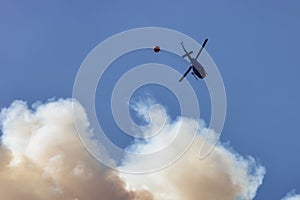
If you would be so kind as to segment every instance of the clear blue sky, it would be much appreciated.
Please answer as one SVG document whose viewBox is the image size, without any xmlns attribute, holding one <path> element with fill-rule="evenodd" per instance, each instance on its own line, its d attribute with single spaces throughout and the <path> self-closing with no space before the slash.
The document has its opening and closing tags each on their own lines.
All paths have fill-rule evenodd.
<svg viewBox="0 0 300 200">
<path fill-rule="evenodd" d="M 8 106 L 16 99 L 26 100 L 29 104 L 39 101 L 45 101 L 50 98 L 71 97 L 74 78 L 79 67 L 84 58 L 97 44 L 113 34 L 132 28 L 147 26 L 156 26 L 170 28 L 182 32 L 201 42 L 206 37 L 210 38 L 206 49 L 216 62 L 223 77 L 226 89 L 228 101 L 228 111 L 224 129 L 221 140 L 230 142 L 234 149 L 244 156 L 251 155 L 258 159 L 266 167 L 267 171 L 263 184 L 258 191 L 257 200 L 268 200 L 279 199 L 292 189 L 300 193 L 300 161 L 299 157 L 300 147 L 300 119 L 299 115 L 300 109 L 299 77 L 300 69 L 299 49 L 300 45 L 300 2 L 296 0 L 234 1 L 160 1 L 62 1 L 58 0 L 48 1 L 27 1 L 1 0 L 0 7 L 0 107 Z"/>
</svg>

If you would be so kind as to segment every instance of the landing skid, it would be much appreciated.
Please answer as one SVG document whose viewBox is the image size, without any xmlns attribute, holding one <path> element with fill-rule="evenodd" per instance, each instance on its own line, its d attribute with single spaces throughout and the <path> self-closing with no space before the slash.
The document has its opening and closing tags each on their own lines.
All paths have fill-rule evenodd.
<svg viewBox="0 0 300 200">
<path fill-rule="evenodd" d="M 191 73 L 195 78 L 197 81 L 198 79 L 194 72 Z"/>
</svg>

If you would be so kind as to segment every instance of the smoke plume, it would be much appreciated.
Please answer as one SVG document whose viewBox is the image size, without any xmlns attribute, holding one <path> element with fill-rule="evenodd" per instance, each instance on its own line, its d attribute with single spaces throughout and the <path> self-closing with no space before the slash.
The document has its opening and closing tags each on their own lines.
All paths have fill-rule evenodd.
<svg viewBox="0 0 300 200">
<path fill-rule="evenodd" d="M 293 189 L 291 192 L 287 193 L 285 197 L 280 200 L 300 200 L 300 195 L 299 194 L 295 194 L 295 192 Z"/>
<path fill-rule="evenodd" d="M 103 167 L 90 156 L 85 150 L 78 139 L 77 134 L 74 128 L 72 112 L 72 106 L 80 106 L 79 104 L 70 100 L 60 100 L 56 102 L 51 102 L 44 105 L 36 105 L 34 111 L 30 110 L 24 102 L 20 101 L 16 101 L 8 108 L 2 110 L 1 115 L 2 142 L 0 150 L 0 191 L 1 199 L 18 200 L 48 200 L 58 199 L 65 200 L 69 199 L 76 200 L 136 200 L 141 199 L 152 200 L 152 193 L 143 190 L 135 191 L 130 191 L 125 188 L 126 184 L 119 177 L 117 172 Z M 83 112 L 82 115 L 82 126 L 87 128 L 88 122 Z"/>
<path fill-rule="evenodd" d="M 209 131 L 213 139 L 216 135 L 212 130 L 207 130 L 204 125 L 204 122 L 200 122 L 200 126 L 198 120 L 182 117 L 174 121 L 166 120 L 164 127 L 157 136 L 150 138 L 145 141 L 136 140 L 128 149 L 137 153 L 149 153 L 158 150 L 162 147 L 167 145 L 176 137 L 176 133 L 180 132 L 188 138 L 196 129 L 198 133 L 193 144 L 189 149 L 179 160 L 169 167 L 155 173 L 141 175 L 125 174 L 120 174 L 131 188 L 138 189 L 147 189 L 153 193 L 155 199 L 172 200 L 197 200 L 201 199 L 234 200 L 236 199 L 249 200 L 255 197 L 257 189 L 262 183 L 265 172 L 265 168 L 258 163 L 251 157 L 244 158 L 235 152 L 226 145 L 218 144 L 209 156 L 202 160 L 199 159 L 200 148 L 205 137 L 203 133 Z M 129 166 L 133 169 L 138 166 L 152 165 L 145 160 L 139 158 L 138 160 L 129 156 L 124 158 L 123 165 L 127 167 Z M 144 101 L 138 102 L 132 107 L 140 108 L 139 116 L 146 116 L 145 111 L 151 107 Z M 155 122 L 150 126 L 146 132 L 152 132 L 152 130 L 158 130 L 156 120 L 163 120 L 159 117 L 155 118 L 153 113 L 150 118 Z M 163 107 L 155 107 L 151 112 L 164 113 Z M 166 159 L 161 154 L 154 163 Z M 175 145 L 172 150 L 175 152 L 179 145 Z M 208 143 L 204 148 L 210 148 L 211 144 Z"/>
<path fill-rule="evenodd" d="M 86 114 L 78 102 L 71 100 L 60 100 L 43 104 L 35 104 L 31 110 L 23 101 L 16 101 L 8 108 L 2 109 L 0 117 L 0 124 L 2 133 L 0 149 L 0 194 L 2 199 L 27 200 L 51 199 L 96 200 L 169 200 L 197 200 L 202 199 L 213 200 L 230 200 L 241 199 L 246 200 L 253 199 L 258 188 L 262 183 L 265 172 L 264 168 L 251 157 L 244 158 L 225 145 L 218 144 L 212 153 L 204 160 L 198 160 L 199 146 L 203 140 L 201 132 L 205 127 L 196 128 L 199 132 L 193 145 L 175 164 L 160 171 L 149 174 L 137 175 L 123 174 L 105 167 L 91 157 L 86 151 L 79 140 L 74 126 L 72 108 L 74 106 L 81 110 L 80 116 L 73 116 L 79 119 L 81 129 L 88 135 L 92 134 Z M 174 133 L 178 132 L 179 125 L 184 127 L 184 134 L 191 134 L 191 130 L 195 129 L 198 122 L 192 119 L 182 117 L 174 121 L 167 120 L 165 125 L 159 137 L 155 137 L 143 142 L 137 141 L 127 148 L 140 154 L 141 153 L 152 151 L 166 144 L 174 137 Z M 135 160 L 126 156 L 120 169 L 125 166 L 148 165 L 141 160 Z M 155 115 L 160 121 L 161 115 L 153 114 L 151 120 L 155 121 Z M 100 152 L 106 153 L 102 146 L 96 146 Z M 145 112 L 144 107 L 136 107 L 138 111 Z M 149 131 L 157 128 L 149 127 L 143 131 Z M 161 107 L 157 107 L 157 112 L 162 113 Z"/>
</svg>

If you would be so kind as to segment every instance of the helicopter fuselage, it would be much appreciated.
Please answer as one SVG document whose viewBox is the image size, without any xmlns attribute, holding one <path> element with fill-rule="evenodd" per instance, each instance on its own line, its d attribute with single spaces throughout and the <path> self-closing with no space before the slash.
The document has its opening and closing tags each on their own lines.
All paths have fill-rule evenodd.
<svg viewBox="0 0 300 200">
<path fill-rule="evenodd" d="M 191 58 L 190 60 L 192 67 L 192 69 L 194 73 L 198 78 L 202 79 L 206 77 L 206 72 L 204 68 L 195 58 Z"/>
<path fill-rule="evenodd" d="M 182 77 L 179 80 L 180 83 L 186 76 L 190 71 L 190 70 L 194 70 L 192 71 L 192 75 L 197 79 L 198 78 L 202 79 L 206 77 L 207 74 L 204 68 L 197 60 L 202 51 L 208 40 L 209 39 L 205 39 L 205 40 L 196 57 L 195 58 L 191 57 L 191 53 L 192 55 L 193 51 L 188 52 L 185 48 L 183 44 L 183 42 L 181 42 L 181 45 L 185 53 L 181 58 L 188 57 L 189 60 L 191 65 L 189 67 Z"/>
</svg>

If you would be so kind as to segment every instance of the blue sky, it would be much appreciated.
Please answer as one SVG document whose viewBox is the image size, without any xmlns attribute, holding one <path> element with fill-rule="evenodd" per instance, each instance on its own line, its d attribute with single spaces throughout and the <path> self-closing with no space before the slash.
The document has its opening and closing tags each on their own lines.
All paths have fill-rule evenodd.
<svg viewBox="0 0 300 200">
<path fill-rule="evenodd" d="M 73 84 L 78 68 L 85 57 L 97 44 L 113 34 L 135 27 L 154 26 L 170 28 L 184 33 L 201 42 L 205 37 L 209 38 L 207 50 L 217 64 L 222 75 L 226 89 L 228 104 L 227 117 L 221 139 L 224 142 L 230 141 L 231 146 L 243 156 L 251 155 L 260 161 L 267 169 L 267 173 L 255 199 L 261 200 L 270 199 L 279 199 L 292 189 L 299 193 L 300 189 L 300 162 L 298 153 L 300 149 L 299 120 L 300 103 L 299 85 L 300 61 L 297 54 L 300 43 L 300 17 L 298 1 L 231 1 L 211 1 L 207 2 L 195 1 L 169 2 L 155 1 L 88 1 L 53 1 L 49 2 L 33 1 L 14 1 L 2 0 L 0 4 L 0 23 L 1 27 L 0 36 L 0 107 L 7 107 L 16 99 L 24 100 L 31 104 L 37 101 L 45 101 L 50 98 L 71 97 Z M 203 83 L 195 82 L 192 77 L 188 77 L 192 84 L 199 84 L 199 89 L 204 87 Z M 204 107 L 204 119 L 208 114 L 208 109 Z M 144 60 L 159 59 L 150 57 Z M 175 100 L 170 106 L 176 105 Z M 154 96 L 156 89 L 152 88 Z"/>
</svg>

